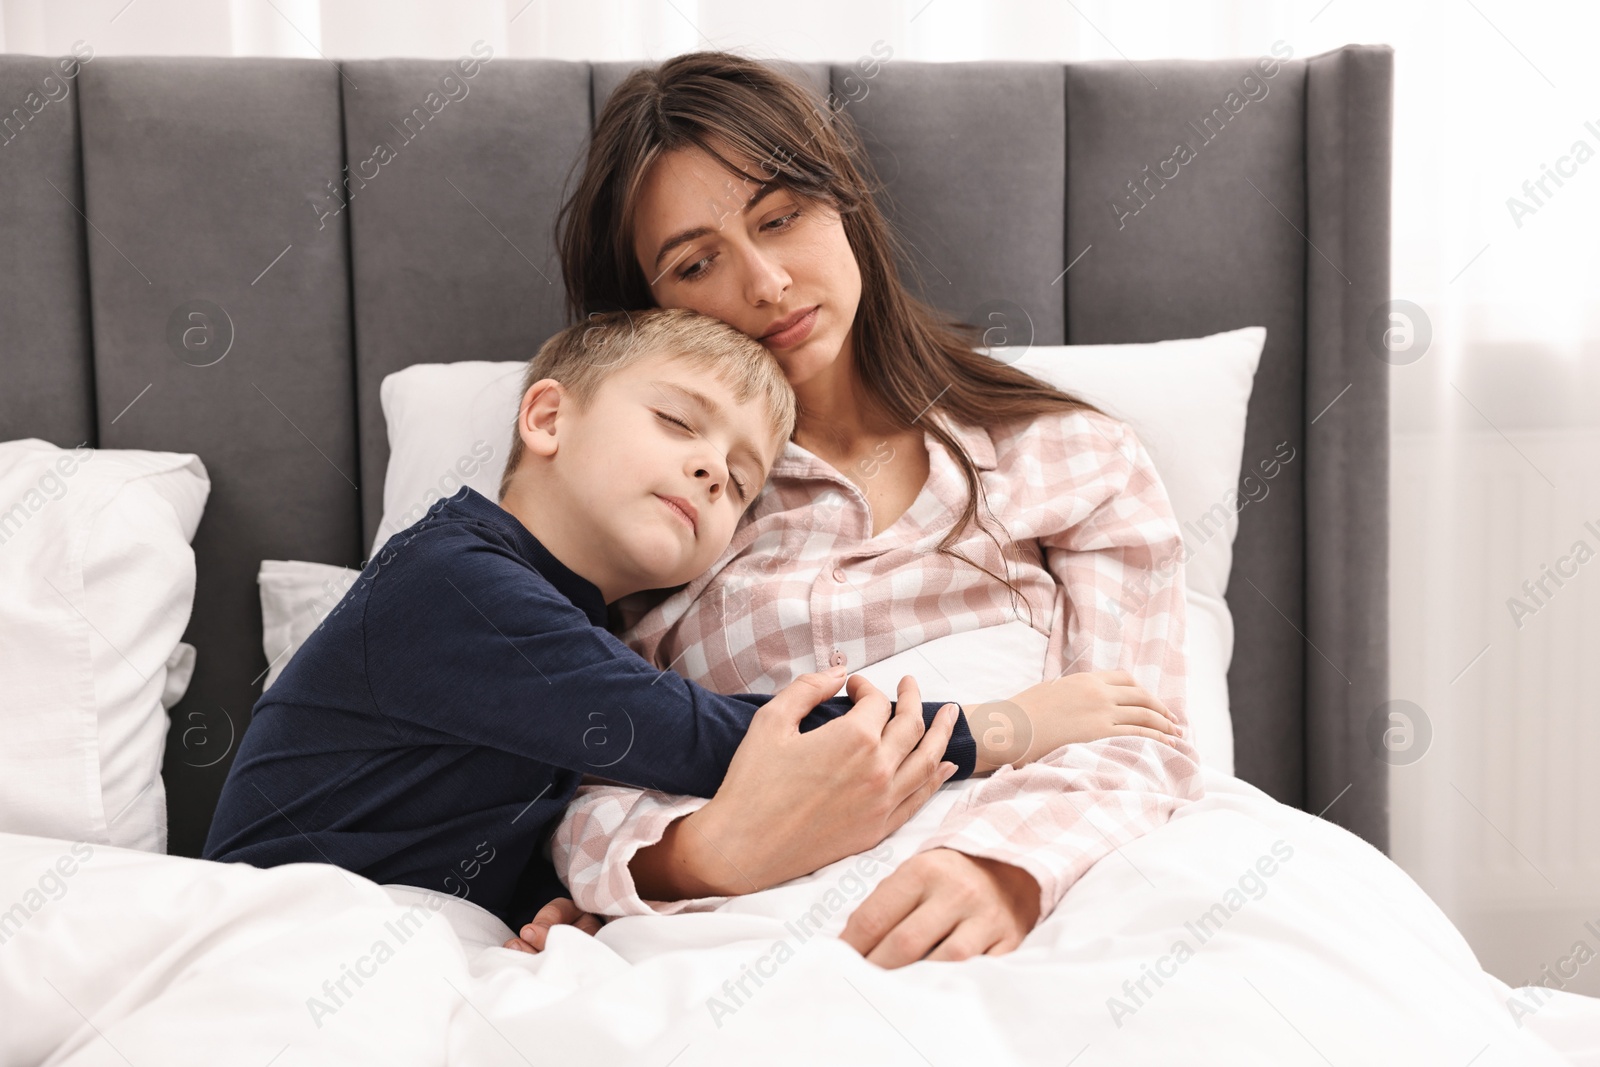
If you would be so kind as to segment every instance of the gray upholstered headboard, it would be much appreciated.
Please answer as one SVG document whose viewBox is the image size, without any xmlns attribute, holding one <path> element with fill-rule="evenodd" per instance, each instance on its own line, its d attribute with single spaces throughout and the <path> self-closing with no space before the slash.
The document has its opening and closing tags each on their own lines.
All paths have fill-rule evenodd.
<svg viewBox="0 0 1600 1067">
<path fill-rule="evenodd" d="M 382 376 L 416 362 L 525 359 L 564 322 L 552 222 L 596 109 L 629 65 L 495 59 L 446 100 L 440 82 L 455 62 L 100 57 L 84 65 L 64 98 L 39 102 L 54 59 L 6 54 L 0 69 L 0 437 L 198 453 L 213 487 L 197 540 L 198 592 L 187 638 L 200 652 L 188 697 L 173 710 L 165 763 L 172 852 L 196 856 L 265 666 L 255 576 L 262 558 L 358 565 L 379 521 L 387 446 L 377 393 Z M 1287 439 L 1297 451 L 1263 502 L 1242 509 L 1229 600 L 1237 627 L 1231 682 L 1238 774 L 1285 802 L 1316 812 L 1387 846 L 1386 767 L 1367 744 L 1368 720 L 1387 696 L 1387 371 L 1362 336 L 1388 292 L 1392 55 L 1386 47 L 1353 47 L 1288 63 L 1245 87 L 1255 61 L 885 63 L 862 96 L 854 64 L 801 67 L 820 89 L 834 85 L 865 134 L 927 299 L 965 318 L 990 299 L 1025 308 L 1041 343 L 1127 342 L 1193 336 L 1259 323 L 1270 331 L 1250 404 L 1246 469 Z M 227 355 L 209 365 L 170 340 L 196 308 L 213 316 Z M 348 163 L 356 195 L 345 206 L 332 192 Z M 1180 140 L 1193 146 L 1189 162 L 1165 165 Z"/>
</svg>

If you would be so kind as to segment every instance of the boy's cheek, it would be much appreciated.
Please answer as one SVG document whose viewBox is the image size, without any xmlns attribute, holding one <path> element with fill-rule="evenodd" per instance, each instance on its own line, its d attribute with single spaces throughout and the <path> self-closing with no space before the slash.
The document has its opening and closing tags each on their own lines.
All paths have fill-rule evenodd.
<svg viewBox="0 0 1600 1067">
<path fill-rule="evenodd" d="M 703 529 L 704 535 L 701 539 L 702 551 L 711 558 L 707 561 L 707 566 L 725 551 L 732 540 L 735 525 L 720 517 L 713 528 L 707 530 Z"/>
</svg>

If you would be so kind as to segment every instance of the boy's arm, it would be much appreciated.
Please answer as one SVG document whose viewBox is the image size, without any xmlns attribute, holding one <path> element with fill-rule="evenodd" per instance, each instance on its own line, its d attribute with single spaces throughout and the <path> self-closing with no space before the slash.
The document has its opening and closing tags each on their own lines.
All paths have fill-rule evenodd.
<svg viewBox="0 0 1600 1067">
<path fill-rule="evenodd" d="M 756 710 L 772 697 L 762 695 L 722 696 L 650 665 L 558 592 L 511 552 L 464 532 L 409 543 L 374 576 L 363 627 L 368 681 L 374 706 L 391 720 L 400 739 L 422 744 L 462 741 L 511 752 L 549 765 L 646 788 L 710 798 L 719 786 Z M 957 765 L 956 778 L 972 774 L 977 750 L 964 715 L 959 715 L 944 757 Z M 848 699 L 835 698 L 818 705 L 799 725 L 803 732 L 849 711 Z M 923 722 L 930 725 L 941 704 L 924 703 Z"/>
</svg>

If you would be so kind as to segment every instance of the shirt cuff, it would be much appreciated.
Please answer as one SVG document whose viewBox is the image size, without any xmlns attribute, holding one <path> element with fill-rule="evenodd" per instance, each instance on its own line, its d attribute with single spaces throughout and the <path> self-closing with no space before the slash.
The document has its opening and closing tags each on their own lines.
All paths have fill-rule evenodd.
<svg viewBox="0 0 1600 1067">
<path fill-rule="evenodd" d="M 703 897 L 668 902 L 646 901 L 639 896 L 630 868 L 632 858 L 640 850 L 658 843 L 669 825 L 707 803 L 707 799 L 614 787 L 587 787 L 581 791 L 552 839 L 557 871 L 563 875 L 575 903 L 584 911 L 613 917 L 710 911 L 727 901 L 729 897 Z"/>
<path fill-rule="evenodd" d="M 1006 863 L 1021 869 L 1033 877 L 1039 888 L 1039 912 L 1035 927 L 1051 915 L 1081 871 L 1077 870 L 1075 864 L 1062 864 L 1040 855 L 1038 851 L 1026 851 L 981 839 L 981 835 L 954 833 L 931 838 L 918 847 L 916 854 L 942 848 L 953 850 L 973 858 L 982 858 Z"/>
<path fill-rule="evenodd" d="M 976 763 L 976 743 L 962 705 L 952 700 L 937 703 L 923 702 L 923 713 L 925 726 L 931 726 L 938 711 L 947 704 L 955 704 L 958 709 L 957 718 L 943 758 L 957 765 L 957 769 L 950 780 L 968 779 L 974 772 Z"/>
</svg>

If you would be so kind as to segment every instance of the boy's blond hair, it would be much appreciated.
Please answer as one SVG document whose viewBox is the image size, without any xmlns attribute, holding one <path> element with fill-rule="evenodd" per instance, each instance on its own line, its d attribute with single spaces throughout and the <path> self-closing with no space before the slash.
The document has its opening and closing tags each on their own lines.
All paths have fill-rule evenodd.
<svg viewBox="0 0 1600 1067">
<path fill-rule="evenodd" d="M 681 308 L 592 313 L 587 321 L 567 327 L 545 342 L 524 371 L 519 400 L 535 382 L 548 378 L 562 383 L 580 410 L 588 406 L 608 376 L 649 355 L 662 353 L 714 372 L 731 390 L 741 405 L 758 398 L 767 405 L 775 435 L 785 442 L 793 433 L 796 414 L 794 394 L 774 357 L 760 342 L 716 318 Z M 518 426 L 514 428 L 498 495 L 503 499 L 525 451 Z"/>
</svg>

